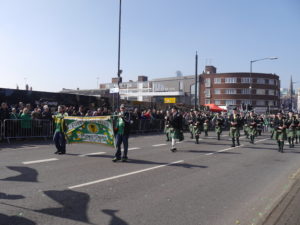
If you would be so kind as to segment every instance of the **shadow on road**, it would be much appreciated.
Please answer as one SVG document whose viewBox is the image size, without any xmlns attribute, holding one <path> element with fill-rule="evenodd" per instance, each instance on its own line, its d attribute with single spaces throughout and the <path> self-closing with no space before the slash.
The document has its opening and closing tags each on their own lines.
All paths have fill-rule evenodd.
<svg viewBox="0 0 300 225">
<path fill-rule="evenodd" d="M 149 161 L 145 160 L 131 159 L 129 159 L 127 163 L 129 164 L 131 163 L 138 164 L 142 164 L 159 165 L 167 165 L 170 163 L 165 163 Z M 170 166 L 180 167 L 189 168 L 207 168 L 207 166 L 196 165 L 187 163 L 179 163 L 175 164 L 168 165 Z"/>
<path fill-rule="evenodd" d="M 45 191 L 44 194 L 61 205 L 62 205 L 62 207 L 56 208 L 49 208 L 37 210 L 33 210 L 36 212 L 67 219 L 84 222 L 86 223 L 90 223 L 87 214 L 88 205 L 90 198 L 88 194 L 71 190 L 65 190 L 61 191 L 53 190 L 48 190 L 50 191 Z"/>
<path fill-rule="evenodd" d="M 8 166 L 7 168 L 14 171 L 21 173 L 20 175 L 8 177 L 3 179 L 0 179 L 2 181 L 9 181 L 26 182 L 38 182 L 37 178 L 38 176 L 38 172 L 34 169 L 27 167 L 18 167 Z"/>
<path fill-rule="evenodd" d="M 35 225 L 36 223 L 30 220 L 23 217 L 15 216 L 11 216 L 5 215 L 0 213 L 0 225 Z"/>
<path fill-rule="evenodd" d="M 121 219 L 121 218 L 116 215 L 116 214 L 119 210 L 104 209 L 103 211 L 102 209 L 102 212 L 112 217 L 111 218 L 109 225 L 130 225 L 125 221 Z"/>
<path fill-rule="evenodd" d="M 11 195 L 0 192 L 0 199 L 15 200 L 22 199 L 26 198 L 22 195 Z"/>
</svg>

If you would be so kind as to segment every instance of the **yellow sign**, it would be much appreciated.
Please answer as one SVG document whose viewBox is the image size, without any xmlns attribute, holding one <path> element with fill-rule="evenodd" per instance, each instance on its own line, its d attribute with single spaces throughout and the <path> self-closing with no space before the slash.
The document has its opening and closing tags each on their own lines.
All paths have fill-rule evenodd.
<svg viewBox="0 0 300 225">
<path fill-rule="evenodd" d="M 176 103 L 176 98 L 164 98 L 164 103 Z"/>
</svg>

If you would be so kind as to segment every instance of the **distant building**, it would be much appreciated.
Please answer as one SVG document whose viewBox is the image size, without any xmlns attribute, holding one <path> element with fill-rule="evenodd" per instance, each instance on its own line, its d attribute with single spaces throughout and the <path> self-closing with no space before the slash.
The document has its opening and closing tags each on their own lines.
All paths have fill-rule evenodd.
<svg viewBox="0 0 300 225">
<path fill-rule="evenodd" d="M 134 101 L 159 102 L 164 102 L 164 98 L 175 98 L 177 103 L 191 104 L 191 86 L 194 85 L 194 76 L 179 76 L 166 78 L 154 79 L 149 81 L 147 76 L 138 76 L 138 80 L 134 81 L 124 82 L 120 83 L 120 89 L 119 91 L 121 100 L 122 99 Z M 109 90 L 117 87 L 117 81 L 114 77 L 111 83 L 100 84 L 100 90 Z"/>
<path fill-rule="evenodd" d="M 297 110 L 299 114 L 300 112 L 300 88 L 298 88 L 297 95 Z"/>
<path fill-rule="evenodd" d="M 291 110 L 296 111 L 297 109 L 297 95 L 296 91 L 293 87 L 294 82 L 293 81 L 291 76 L 290 81 L 290 83 L 289 88 L 282 88 L 281 87 L 280 92 L 281 108 L 286 111 Z"/>
<path fill-rule="evenodd" d="M 207 66 L 203 74 L 200 75 L 200 105 L 208 104 L 212 103 L 222 107 L 235 106 L 240 107 L 244 104 L 252 105 L 257 112 L 265 112 L 269 109 L 278 109 L 280 106 L 280 83 L 279 76 L 273 74 L 259 73 L 237 73 L 239 72 L 231 73 L 217 73 L 215 67 L 211 66 Z"/>
</svg>

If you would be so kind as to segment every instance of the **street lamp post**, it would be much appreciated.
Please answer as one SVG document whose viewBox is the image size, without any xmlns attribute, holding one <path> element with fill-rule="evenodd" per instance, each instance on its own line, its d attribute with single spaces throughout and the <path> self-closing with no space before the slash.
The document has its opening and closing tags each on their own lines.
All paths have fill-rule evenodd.
<svg viewBox="0 0 300 225">
<path fill-rule="evenodd" d="M 122 4 L 122 0 L 119 0 L 119 27 L 118 44 L 118 69 L 117 73 L 118 77 L 118 84 L 117 86 L 119 90 L 117 93 L 117 102 L 116 100 L 117 104 L 116 109 L 120 108 L 119 107 L 120 101 L 120 92 L 119 94 L 120 89 L 121 77 L 122 70 L 120 68 L 120 61 L 121 45 L 121 22 Z"/>
<path fill-rule="evenodd" d="M 252 64 L 255 62 L 266 60 L 275 60 L 279 58 L 277 57 L 267 57 L 265 58 L 253 60 L 250 61 L 250 87 L 249 85 L 250 93 L 250 102 L 251 104 L 249 105 L 252 105 L 252 90 L 253 86 L 251 85 L 253 84 L 252 79 Z"/>
<path fill-rule="evenodd" d="M 198 84 L 197 86 L 198 78 L 198 55 L 196 51 L 195 62 L 195 96 L 194 107 L 196 111 L 197 105 L 197 100 L 198 98 L 197 99 L 198 95 L 197 97 L 198 89 Z M 200 86 L 200 83 L 199 84 Z"/>
</svg>

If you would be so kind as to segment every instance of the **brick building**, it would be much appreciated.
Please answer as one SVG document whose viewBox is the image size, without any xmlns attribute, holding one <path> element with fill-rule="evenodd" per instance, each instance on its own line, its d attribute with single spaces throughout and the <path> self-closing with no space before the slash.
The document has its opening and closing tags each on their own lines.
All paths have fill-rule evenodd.
<svg viewBox="0 0 300 225">
<path fill-rule="evenodd" d="M 252 105 L 257 111 L 265 112 L 268 109 L 278 109 L 280 106 L 280 83 L 279 76 L 274 74 L 258 73 L 217 73 L 216 68 L 212 66 L 206 66 L 204 73 L 200 75 L 200 91 L 199 89 L 200 97 L 200 105 L 213 103 L 219 106 L 236 106 L 240 107 L 243 103 Z"/>
</svg>

